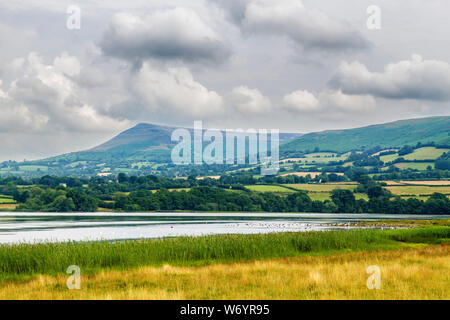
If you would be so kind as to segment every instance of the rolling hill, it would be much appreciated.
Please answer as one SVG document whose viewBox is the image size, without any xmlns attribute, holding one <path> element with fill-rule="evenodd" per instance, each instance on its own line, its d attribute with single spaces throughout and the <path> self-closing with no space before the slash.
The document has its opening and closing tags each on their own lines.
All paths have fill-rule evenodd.
<svg viewBox="0 0 450 320">
<path fill-rule="evenodd" d="M 140 123 L 98 146 L 84 151 L 65 154 L 40 160 L 17 163 L 12 165 L 4 163 L 0 170 L 0 174 L 31 175 L 51 174 L 56 175 L 77 175 L 114 174 L 119 172 L 136 173 L 160 173 L 173 165 L 171 159 L 171 151 L 176 144 L 171 141 L 172 132 L 178 128 L 174 127 L 143 123 Z M 282 145 L 302 135 L 299 133 L 280 133 L 279 141 Z M 193 129 L 186 128 L 190 133 L 193 138 Z"/>
<path fill-rule="evenodd" d="M 40 176 L 45 174 L 83 176 L 119 174 L 121 172 L 132 174 L 161 174 L 184 175 L 189 174 L 188 170 L 193 170 L 172 164 L 170 156 L 175 143 L 171 142 L 171 133 L 178 128 L 151 124 L 141 123 L 123 132 L 102 144 L 85 151 L 70 153 L 35 161 L 18 162 L 5 162 L 0 165 L 0 175 Z M 354 129 L 327 131 L 303 135 L 295 133 L 280 133 L 280 150 L 281 158 L 289 158 L 296 154 L 321 151 L 330 151 L 340 153 L 356 150 L 363 150 L 378 146 L 385 148 L 397 148 L 408 144 L 413 146 L 419 142 L 425 143 L 434 142 L 440 145 L 450 145 L 450 117 L 434 117 L 429 118 L 406 120 Z M 212 167 L 192 169 L 198 174 L 209 175 L 222 174 L 228 170 L 225 166 L 217 165 Z M 315 159 L 316 163 L 321 162 Z"/>
<path fill-rule="evenodd" d="M 283 154 L 299 152 L 304 152 L 316 150 L 340 152 L 346 152 L 354 150 L 363 150 L 378 146 L 383 148 L 400 147 L 407 145 L 414 145 L 419 142 L 424 143 L 434 142 L 440 144 L 450 145 L 450 117 L 433 117 L 417 119 L 405 120 L 384 124 L 376 125 L 360 128 L 344 130 L 337 130 L 306 134 L 296 139 L 281 146 L 280 152 Z"/>
</svg>

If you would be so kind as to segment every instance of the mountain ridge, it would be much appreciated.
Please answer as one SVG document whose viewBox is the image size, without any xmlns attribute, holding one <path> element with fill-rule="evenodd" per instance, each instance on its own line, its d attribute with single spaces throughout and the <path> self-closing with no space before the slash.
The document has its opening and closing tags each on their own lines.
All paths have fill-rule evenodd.
<svg viewBox="0 0 450 320">
<path fill-rule="evenodd" d="M 405 145 L 412 144 L 423 143 L 450 144 L 450 116 L 433 117 L 408 119 L 356 128 L 340 130 L 330 130 L 319 132 L 306 134 L 283 145 L 280 150 L 282 153 L 297 152 L 304 152 L 316 150 L 339 152 L 347 152 L 357 150 L 362 150 L 378 146 L 385 148 L 396 147 L 401 147 Z"/>
</svg>

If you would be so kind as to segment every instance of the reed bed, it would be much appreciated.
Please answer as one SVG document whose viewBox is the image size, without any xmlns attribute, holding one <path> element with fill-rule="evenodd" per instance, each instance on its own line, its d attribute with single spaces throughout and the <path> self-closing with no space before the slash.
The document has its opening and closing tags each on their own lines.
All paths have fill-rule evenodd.
<svg viewBox="0 0 450 320">
<path fill-rule="evenodd" d="M 0 280 L 21 280 L 38 275 L 51 275 L 64 274 L 69 265 L 78 265 L 84 274 L 92 274 L 109 270 L 124 270 L 148 266 L 159 267 L 164 265 L 181 266 L 198 266 L 222 263 L 292 257 L 307 255 L 323 255 L 344 252 L 369 251 L 381 249 L 395 249 L 411 246 L 445 243 L 450 241 L 450 227 L 445 226 L 403 230 L 376 230 L 364 229 L 360 230 L 254 235 L 232 235 L 200 237 L 196 238 L 187 237 L 167 239 L 117 242 L 61 243 L 5 245 L 0 246 Z"/>
</svg>

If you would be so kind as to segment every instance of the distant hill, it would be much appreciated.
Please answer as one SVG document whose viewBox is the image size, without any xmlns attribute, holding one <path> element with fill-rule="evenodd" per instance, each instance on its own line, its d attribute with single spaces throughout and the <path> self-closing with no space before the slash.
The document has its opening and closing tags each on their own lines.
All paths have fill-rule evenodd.
<svg viewBox="0 0 450 320">
<path fill-rule="evenodd" d="M 92 152 L 101 152 L 105 151 L 117 153 L 126 152 L 142 152 L 158 150 L 168 150 L 174 147 L 175 144 L 171 141 L 172 132 L 178 128 L 151 124 L 142 123 L 125 131 L 108 141 L 87 151 Z M 281 145 L 301 136 L 302 135 L 298 133 L 280 133 L 279 137 Z M 193 133 L 193 129 L 188 128 L 192 135 Z M 221 133 L 225 136 L 225 132 Z"/>
<path fill-rule="evenodd" d="M 169 157 L 171 149 L 176 145 L 171 139 L 172 132 L 178 128 L 173 127 L 142 123 L 125 131 L 108 141 L 98 146 L 84 152 L 74 153 L 77 155 L 92 158 L 102 157 L 106 154 L 114 154 L 115 157 L 128 157 L 132 156 L 141 158 L 147 160 L 163 160 L 160 158 L 165 156 Z M 302 134 L 294 133 L 280 133 L 279 138 L 281 145 L 297 138 Z M 191 137 L 193 134 L 193 129 L 187 128 L 191 133 Z M 222 132 L 225 138 L 225 132 Z"/>
<path fill-rule="evenodd" d="M 108 141 L 88 151 L 97 152 L 107 151 L 112 152 L 135 151 L 140 151 L 151 150 L 156 148 L 160 148 L 166 149 L 173 144 L 171 141 L 171 133 L 177 128 L 150 124 L 141 123 L 125 131 Z"/>
<path fill-rule="evenodd" d="M 22 170 L 27 170 L 26 174 L 39 174 L 46 173 L 58 175 L 86 175 L 105 174 L 121 172 L 141 172 L 160 172 L 157 170 L 166 170 L 159 165 L 173 166 L 171 159 L 171 151 L 176 144 L 171 141 L 172 132 L 178 128 L 174 127 L 143 123 L 141 123 L 119 134 L 108 141 L 91 149 L 79 152 L 74 152 L 40 160 L 24 162 L 19 164 L 13 165 L 11 169 L 4 169 L 3 173 L 18 174 L 22 174 Z M 302 135 L 298 133 L 280 133 L 279 138 L 280 144 L 284 144 Z M 193 129 L 186 128 L 191 134 L 193 137 Z"/>
<path fill-rule="evenodd" d="M 437 144 L 443 144 L 450 145 L 450 117 L 433 117 L 428 118 L 405 120 L 353 129 L 328 131 L 306 134 L 296 139 L 281 146 L 281 154 L 312 151 L 318 149 L 322 151 L 347 152 L 354 150 L 363 150 L 378 146 L 384 148 L 397 147 L 401 147 L 405 145 L 414 145 L 419 142 L 426 143 L 434 142 Z"/>
</svg>

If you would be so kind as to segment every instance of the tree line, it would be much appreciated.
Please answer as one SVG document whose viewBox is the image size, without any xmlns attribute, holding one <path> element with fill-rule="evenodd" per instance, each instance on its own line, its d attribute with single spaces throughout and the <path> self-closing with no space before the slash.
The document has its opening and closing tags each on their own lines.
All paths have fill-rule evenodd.
<svg viewBox="0 0 450 320">
<path fill-rule="evenodd" d="M 71 187 L 59 184 L 53 187 L 43 185 L 19 188 L 11 184 L 4 186 L 2 192 L 9 192 L 19 204 L 17 211 L 65 212 L 92 212 L 97 211 L 99 207 L 110 210 L 127 212 L 146 211 L 235 211 L 258 212 L 305 212 L 328 213 L 375 213 L 398 214 L 450 214 L 450 201 L 446 195 L 436 193 L 432 195 L 425 201 L 413 198 L 405 199 L 393 195 L 379 183 L 373 180 L 367 175 L 355 176 L 359 184 L 354 193 L 349 190 L 337 189 L 332 191 L 330 200 L 320 201 L 310 199 L 307 191 L 300 191 L 286 195 L 252 192 L 243 185 L 232 179 L 227 181 L 211 179 L 211 181 L 198 180 L 193 177 L 178 181 L 154 176 L 133 178 L 123 176 L 116 182 L 110 182 L 103 180 L 90 179 L 87 185 Z M 166 187 L 174 184 L 180 188 L 191 186 L 186 190 L 169 191 Z M 355 199 L 355 192 L 362 193 L 367 194 L 369 200 Z M 150 184 L 154 189 L 149 188 Z"/>
</svg>

